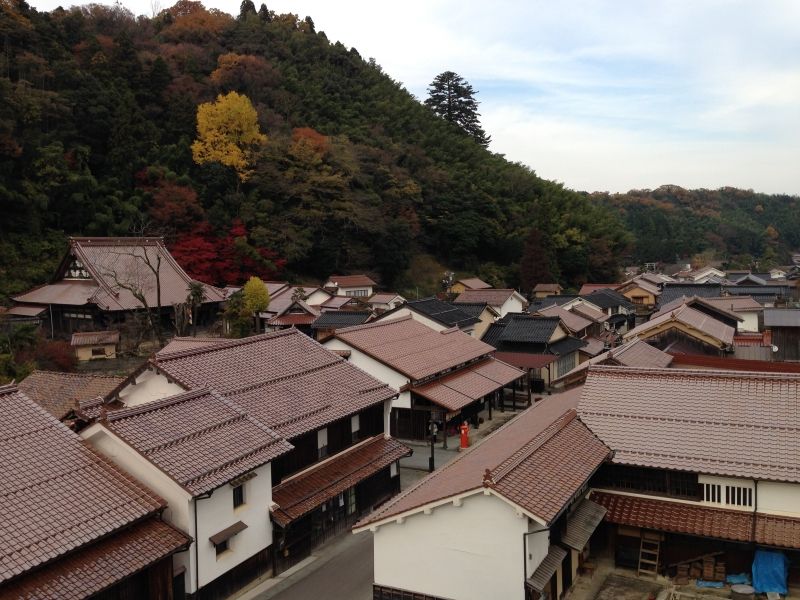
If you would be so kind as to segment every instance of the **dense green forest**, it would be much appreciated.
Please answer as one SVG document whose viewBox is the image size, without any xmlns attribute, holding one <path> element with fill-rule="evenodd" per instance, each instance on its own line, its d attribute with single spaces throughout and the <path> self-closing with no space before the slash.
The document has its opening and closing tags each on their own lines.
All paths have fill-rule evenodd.
<svg viewBox="0 0 800 600">
<path fill-rule="evenodd" d="M 383 286 L 429 293 L 446 269 L 479 276 L 496 285 L 525 286 L 553 278 L 568 286 L 615 278 L 622 261 L 683 256 L 714 249 L 729 255 L 759 255 L 774 251 L 777 261 L 798 244 L 797 198 L 767 197 L 737 190 L 681 194 L 635 193 L 614 197 L 578 193 L 538 177 L 530 168 L 506 160 L 420 102 L 371 60 L 316 31 L 312 18 L 276 14 L 247 0 L 236 17 L 184 0 L 152 18 L 136 17 L 118 5 L 36 11 L 21 0 L 0 0 L 0 301 L 48 278 L 65 248 L 67 235 L 164 234 L 172 251 L 194 277 L 217 284 L 241 284 L 248 274 L 317 282 L 333 272 L 368 272 L 380 276 Z M 253 154 L 245 176 L 221 162 L 195 162 L 191 147 L 198 135 L 197 108 L 235 90 L 254 105 L 260 130 L 266 137 Z"/>
<path fill-rule="evenodd" d="M 634 190 L 624 194 L 592 194 L 588 196 L 614 211 L 633 235 L 630 260 L 634 265 L 646 262 L 675 262 L 695 259 L 698 264 L 715 258 L 730 268 L 753 268 L 766 269 L 790 263 L 791 254 L 800 250 L 800 197 L 787 195 L 768 195 L 734 188 L 687 190 L 670 184 L 654 190 Z"/>
</svg>

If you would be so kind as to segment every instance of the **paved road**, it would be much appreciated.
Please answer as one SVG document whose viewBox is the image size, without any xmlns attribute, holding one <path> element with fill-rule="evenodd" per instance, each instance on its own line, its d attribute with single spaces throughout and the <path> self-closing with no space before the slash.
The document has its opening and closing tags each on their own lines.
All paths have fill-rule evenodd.
<svg viewBox="0 0 800 600">
<path fill-rule="evenodd" d="M 373 537 L 371 533 L 366 532 L 358 535 L 347 534 L 340 540 L 333 542 L 334 548 L 329 549 L 327 555 L 321 556 L 307 567 L 289 577 L 279 586 L 256 596 L 253 600 L 372 600 L 373 564 Z"/>
</svg>

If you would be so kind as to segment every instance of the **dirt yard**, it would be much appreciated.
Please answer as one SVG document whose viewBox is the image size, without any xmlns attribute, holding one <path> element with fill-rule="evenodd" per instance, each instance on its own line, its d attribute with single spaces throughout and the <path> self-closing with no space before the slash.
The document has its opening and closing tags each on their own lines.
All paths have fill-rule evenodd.
<svg viewBox="0 0 800 600">
<path fill-rule="evenodd" d="M 612 573 L 607 576 L 599 592 L 595 595 L 594 600 L 646 600 L 652 592 L 655 598 L 664 587 L 654 581 L 631 578 Z"/>
</svg>

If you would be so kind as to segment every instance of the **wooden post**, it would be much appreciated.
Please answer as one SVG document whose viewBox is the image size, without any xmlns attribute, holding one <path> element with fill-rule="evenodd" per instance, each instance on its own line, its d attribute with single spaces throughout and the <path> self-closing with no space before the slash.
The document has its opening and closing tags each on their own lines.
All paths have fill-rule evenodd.
<svg viewBox="0 0 800 600">
<path fill-rule="evenodd" d="M 499 399 L 500 403 L 500 407 L 501 413 L 505 413 L 505 408 L 504 395 L 505 387 L 503 386 L 498 390 L 497 395 Z"/>
<path fill-rule="evenodd" d="M 516 403 L 516 398 L 517 380 L 514 380 L 512 384 L 512 392 L 513 396 L 512 401 L 512 407 L 515 412 L 516 412 L 517 408 Z"/>
<path fill-rule="evenodd" d="M 491 422 L 492 418 L 492 405 L 493 399 L 490 395 L 488 398 L 488 418 Z"/>
<path fill-rule="evenodd" d="M 528 407 L 530 407 L 532 403 L 532 386 L 531 371 L 529 368 L 528 373 L 527 383 L 528 391 Z"/>
</svg>

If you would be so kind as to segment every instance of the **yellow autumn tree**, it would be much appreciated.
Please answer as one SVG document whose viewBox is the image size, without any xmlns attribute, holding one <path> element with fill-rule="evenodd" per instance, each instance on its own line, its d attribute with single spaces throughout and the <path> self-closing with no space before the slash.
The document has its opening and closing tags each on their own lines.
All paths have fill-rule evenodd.
<svg viewBox="0 0 800 600">
<path fill-rule="evenodd" d="M 197 163 L 219 162 L 234 169 L 242 182 L 250 176 L 255 151 L 266 142 L 266 136 L 260 132 L 256 111 L 248 97 L 234 92 L 226 94 L 220 94 L 214 102 L 199 104 L 197 111 L 197 138 L 192 145 L 193 160 Z"/>
</svg>

